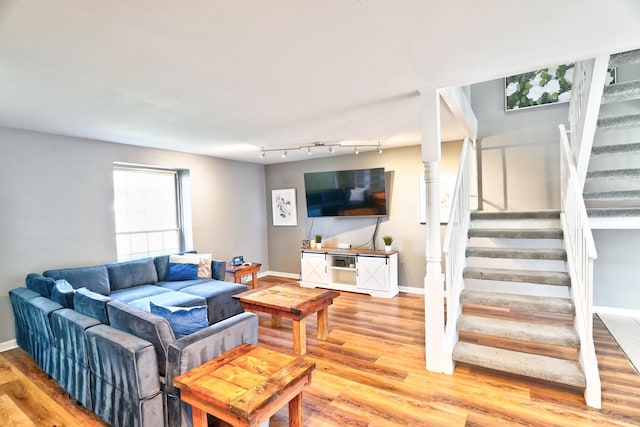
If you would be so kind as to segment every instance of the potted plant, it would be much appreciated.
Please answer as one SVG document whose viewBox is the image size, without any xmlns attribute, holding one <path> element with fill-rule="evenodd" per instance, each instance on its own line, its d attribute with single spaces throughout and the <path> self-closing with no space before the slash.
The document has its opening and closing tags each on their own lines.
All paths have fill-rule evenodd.
<svg viewBox="0 0 640 427">
<path fill-rule="evenodd" d="M 385 250 L 386 252 L 390 252 L 392 249 L 391 245 L 393 241 L 393 237 L 391 236 L 383 236 L 382 239 L 384 241 L 385 245 Z"/>
<path fill-rule="evenodd" d="M 318 234 L 316 234 L 315 237 L 316 248 L 318 249 L 322 248 L 322 235 Z"/>
</svg>

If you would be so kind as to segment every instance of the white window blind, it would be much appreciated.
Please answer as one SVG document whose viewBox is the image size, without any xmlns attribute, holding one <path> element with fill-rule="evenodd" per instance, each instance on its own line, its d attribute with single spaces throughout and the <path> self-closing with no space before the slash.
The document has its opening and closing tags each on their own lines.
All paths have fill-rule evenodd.
<svg viewBox="0 0 640 427">
<path fill-rule="evenodd" d="M 115 166 L 113 174 L 114 184 L 114 202 L 116 233 L 117 259 L 121 261 L 177 252 L 181 250 L 181 221 L 178 184 L 178 171 L 147 168 Z"/>
</svg>

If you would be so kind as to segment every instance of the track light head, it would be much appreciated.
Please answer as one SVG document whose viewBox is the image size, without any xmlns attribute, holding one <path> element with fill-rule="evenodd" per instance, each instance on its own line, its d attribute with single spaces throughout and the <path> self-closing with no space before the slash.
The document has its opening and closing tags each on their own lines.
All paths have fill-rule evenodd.
<svg viewBox="0 0 640 427">
<path fill-rule="evenodd" d="M 311 148 L 312 147 L 308 147 L 307 151 L 307 155 L 309 156 L 312 155 Z"/>
<path fill-rule="evenodd" d="M 286 150 L 284 151 L 283 152 L 281 157 L 283 158 L 286 158 L 288 153 L 287 154 L 287 150 Z"/>
</svg>

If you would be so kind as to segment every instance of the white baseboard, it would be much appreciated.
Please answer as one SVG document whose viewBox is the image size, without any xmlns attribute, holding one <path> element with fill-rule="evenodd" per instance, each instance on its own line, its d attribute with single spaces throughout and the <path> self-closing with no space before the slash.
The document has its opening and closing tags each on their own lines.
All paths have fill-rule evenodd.
<svg viewBox="0 0 640 427">
<path fill-rule="evenodd" d="M 270 276 L 274 276 L 293 279 L 298 280 L 300 279 L 300 275 L 295 273 L 291 273 L 272 271 L 266 271 L 258 273 L 258 277 Z M 417 294 L 424 295 L 424 288 L 420 287 L 399 286 L 399 291 L 404 293 Z"/>
<path fill-rule="evenodd" d="M 415 294 L 424 295 L 424 288 L 413 287 L 405 286 L 399 286 L 399 291 L 405 293 Z"/>
<path fill-rule="evenodd" d="M 0 352 L 3 352 L 18 347 L 17 344 L 16 339 L 0 343 Z"/>
<path fill-rule="evenodd" d="M 278 272 L 274 271 L 267 271 L 263 272 L 260 272 L 257 277 L 274 276 L 293 279 L 298 280 L 300 279 L 300 275 L 295 273 Z"/>
<path fill-rule="evenodd" d="M 624 316 L 631 317 L 640 317 L 640 310 L 632 309 L 626 309 L 622 308 L 610 307 L 594 306 L 593 308 L 595 313 L 600 314 L 607 314 Z"/>
</svg>

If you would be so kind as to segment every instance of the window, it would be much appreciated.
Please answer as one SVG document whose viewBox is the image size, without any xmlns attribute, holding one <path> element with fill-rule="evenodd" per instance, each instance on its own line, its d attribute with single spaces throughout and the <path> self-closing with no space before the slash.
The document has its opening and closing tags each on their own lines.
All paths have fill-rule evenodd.
<svg viewBox="0 0 640 427">
<path fill-rule="evenodd" d="M 117 259 L 121 261 L 182 251 L 184 245 L 183 238 L 180 181 L 180 171 L 120 165 L 116 165 L 113 172 L 114 186 L 114 202 L 116 233 Z"/>
</svg>

